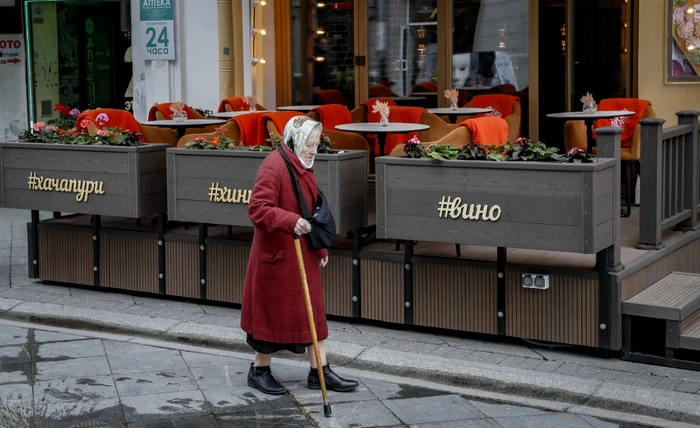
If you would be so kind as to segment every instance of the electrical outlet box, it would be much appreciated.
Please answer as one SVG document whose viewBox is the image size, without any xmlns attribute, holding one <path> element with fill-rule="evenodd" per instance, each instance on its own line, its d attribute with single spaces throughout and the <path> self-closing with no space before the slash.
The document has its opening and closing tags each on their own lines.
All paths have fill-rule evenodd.
<svg viewBox="0 0 700 428">
<path fill-rule="evenodd" d="M 533 289 L 544 290 L 549 288 L 549 275 L 543 274 L 534 274 L 526 273 L 522 275 L 521 281 L 521 285 L 525 288 Z"/>
</svg>

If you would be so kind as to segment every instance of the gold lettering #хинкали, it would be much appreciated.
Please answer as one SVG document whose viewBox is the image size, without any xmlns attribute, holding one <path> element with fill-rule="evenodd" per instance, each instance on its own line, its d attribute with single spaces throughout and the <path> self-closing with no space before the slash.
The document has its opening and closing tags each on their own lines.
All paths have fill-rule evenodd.
<svg viewBox="0 0 700 428">
<path fill-rule="evenodd" d="M 39 176 L 34 172 L 30 172 L 28 179 L 28 184 L 29 190 L 52 191 L 70 193 L 76 193 L 76 202 L 87 202 L 90 194 L 104 194 L 104 183 L 101 181 L 72 179 L 62 179 Z"/>
<path fill-rule="evenodd" d="M 492 206 L 477 204 L 463 204 L 460 197 L 452 198 L 444 195 L 438 203 L 438 218 L 451 218 L 455 219 L 460 218 L 467 220 L 474 220 L 495 221 L 499 220 L 502 212 L 500 206 L 496 205 Z"/>
<path fill-rule="evenodd" d="M 220 186 L 218 182 L 212 182 L 208 194 L 210 202 L 233 203 L 239 203 L 248 204 L 251 196 L 252 190 L 237 189 L 229 188 L 225 186 Z"/>
</svg>

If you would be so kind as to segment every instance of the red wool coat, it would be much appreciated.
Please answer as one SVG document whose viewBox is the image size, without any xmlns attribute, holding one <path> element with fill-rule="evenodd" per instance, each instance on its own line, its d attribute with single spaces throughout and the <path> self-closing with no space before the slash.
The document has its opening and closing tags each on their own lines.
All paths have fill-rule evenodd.
<svg viewBox="0 0 700 428">
<path fill-rule="evenodd" d="M 294 227 L 301 216 L 298 200 L 284 160 L 278 151 L 272 151 L 262 163 L 259 169 L 249 202 L 249 216 L 255 227 L 252 247 L 245 280 L 241 319 L 241 328 L 258 340 L 267 342 L 305 344 L 312 342 L 305 305 L 300 273 L 293 238 Z M 306 238 L 302 236 L 300 240 L 313 310 L 318 341 L 323 340 L 328 336 L 319 260 L 329 254 L 326 249 L 315 251 L 308 248 Z M 296 156 L 284 145 L 286 152 L 294 167 L 295 172 L 311 213 L 316 203 L 318 184 L 311 170 L 306 170 Z"/>
</svg>

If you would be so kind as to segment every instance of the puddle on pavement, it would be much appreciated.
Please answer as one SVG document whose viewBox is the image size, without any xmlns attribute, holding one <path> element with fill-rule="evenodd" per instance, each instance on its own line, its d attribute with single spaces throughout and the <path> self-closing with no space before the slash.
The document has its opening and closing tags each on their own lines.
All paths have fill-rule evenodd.
<svg viewBox="0 0 700 428">
<path fill-rule="evenodd" d="M 388 399 L 396 399 L 419 398 L 433 397 L 436 396 L 449 395 L 450 393 L 442 391 L 435 390 L 408 385 L 398 384 L 399 390 L 393 393 L 393 395 Z"/>
</svg>

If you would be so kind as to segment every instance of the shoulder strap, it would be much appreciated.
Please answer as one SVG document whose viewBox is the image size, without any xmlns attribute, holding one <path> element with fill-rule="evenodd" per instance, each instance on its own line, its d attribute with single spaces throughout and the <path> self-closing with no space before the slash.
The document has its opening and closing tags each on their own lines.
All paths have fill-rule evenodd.
<svg viewBox="0 0 700 428">
<path fill-rule="evenodd" d="M 282 147 L 279 147 L 278 149 L 284 160 L 290 176 L 293 185 L 299 202 L 302 215 L 305 219 L 310 219 L 311 215 L 309 211 L 298 181 L 295 176 L 291 162 L 288 158 Z"/>
</svg>

